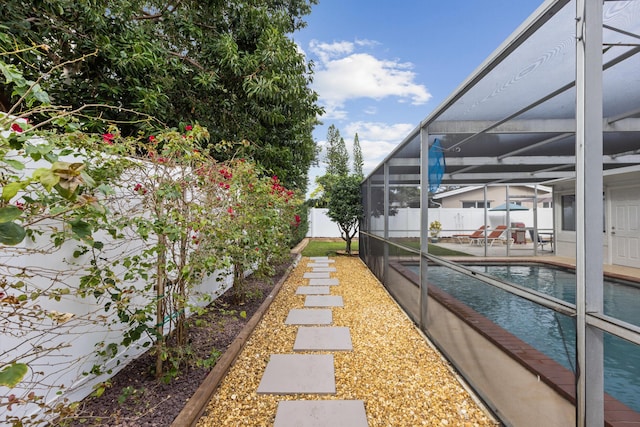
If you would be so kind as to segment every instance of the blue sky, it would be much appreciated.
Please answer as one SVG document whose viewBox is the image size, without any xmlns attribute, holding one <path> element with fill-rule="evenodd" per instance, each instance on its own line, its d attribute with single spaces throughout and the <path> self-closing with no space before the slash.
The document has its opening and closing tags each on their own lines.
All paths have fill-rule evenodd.
<svg viewBox="0 0 640 427">
<path fill-rule="evenodd" d="M 363 153 L 365 176 L 369 173 L 432 111 L 449 95 L 529 16 L 542 4 L 544 0 L 459 0 L 451 2 L 428 0 L 320 0 L 307 17 L 308 26 L 292 37 L 315 67 L 313 88 L 319 95 L 319 102 L 327 110 L 313 136 L 320 146 L 325 146 L 328 127 L 332 124 L 338 128 L 350 152 L 354 136 L 358 134 Z M 323 152 L 319 168 L 311 168 L 309 192 L 316 188 L 315 177 L 324 173 Z"/>
</svg>

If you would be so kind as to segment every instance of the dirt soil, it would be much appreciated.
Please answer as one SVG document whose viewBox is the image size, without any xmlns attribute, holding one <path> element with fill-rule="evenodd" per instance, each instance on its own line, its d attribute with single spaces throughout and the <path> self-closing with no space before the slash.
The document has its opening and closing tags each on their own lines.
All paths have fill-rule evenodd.
<svg viewBox="0 0 640 427">
<path fill-rule="evenodd" d="M 210 371 L 211 367 L 204 368 L 195 366 L 189 367 L 180 375 L 168 384 L 160 382 L 154 378 L 151 369 L 155 364 L 155 356 L 148 352 L 130 363 L 111 379 L 111 385 L 100 398 L 89 397 L 83 401 L 74 417 L 65 420 L 58 425 L 73 427 L 101 426 L 146 427 L 157 427 L 170 426 L 173 421 Z M 276 267 L 276 273 L 273 277 L 263 278 L 248 277 L 246 285 L 248 297 L 243 305 L 233 305 L 231 292 L 227 292 L 217 299 L 207 314 L 191 319 L 189 338 L 193 350 L 199 357 L 206 358 L 215 350 L 223 354 L 285 273 L 294 260 L 293 256 L 288 261 Z M 201 320 L 200 326 L 194 326 L 195 320 Z M 240 312 L 245 312 L 247 316 L 241 316 Z"/>
</svg>

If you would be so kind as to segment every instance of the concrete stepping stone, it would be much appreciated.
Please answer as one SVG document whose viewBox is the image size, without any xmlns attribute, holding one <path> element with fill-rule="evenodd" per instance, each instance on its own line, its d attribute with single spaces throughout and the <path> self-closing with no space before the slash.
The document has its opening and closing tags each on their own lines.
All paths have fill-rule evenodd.
<svg viewBox="0 0 640 427">
<path fill-rule="evenodd" d="M 343 307 L 343 300 L 342 296 L 334 295 L 307 295 L 305 299 L 304 307 Z"/>
<path fill-rule="evenodd" d="M 339 285 L 339 279 L 335 278 L 312 278 L 310 279 L 309 280 L 309 286 L 334 286 Z"/>
<path fill-rule="evenodd" d="M 335 394 L 336 390 L 335 381 L 334 356 L 330 354 L 317 355 L 301 354 L 272 354 L 257 390 L 257 394 L 292 394 L 296 393 L 307 394 Z"/>
<path fill-rule="evenodd" d="M 336 268 L 332 267 L 314 267 L 312 270 L 312 272 L 335 272 L 337 271 Z"/>
<path fill-rule="evenodd" d="M 326 295 L 330 294 L 330 286 L 299 286 L 296 291 L 296 295 Z"/>
<path fill-rule="evenodd" d="M 310 261 L 311 260 L 315 262 L 329 263 L 333 263 L 336 261 L 333 259 L 331 259 L 327 256 L 320 256 L 318 257 L 310 257 Z"/>
<path fill-rule="evenodd" d="M 296 401 L 279 401 L 274 424 L 275 427 L 368 427 L 364 402 L 360 400 L 300 400 Z"/>
<path fill-rule="evenodd" d="M 293 349 L 295 351 L 349 351 L 353 350 L 352 340 L 351 339 L 349 327 L 306 327 L 300 326 L 298 330 L 294 344 Z"/>
<path fill-rule="evenodd" d="M 308 272 L 304 273 L 303 278 L 309 279 L 324 278 L 330 278 L 330 273 L 328 272 Z"/>
<path fill-rule="evenodd" d="M 317 264 L 320 265 L 326 265 L 330 264 L 335 263 L 335 260 L 331 259 L 319 259 L 317 260 L 313 260 L 307 261 L 307 265 Z"/>
<path fill-rule="evenodd" d="M 284 324 L 291 325 L 328 325 L 332 323 L 332 313 L 331 309 L 291 309 Z"/>
<path fill-rule="evenodd" d="M 309 268 L 324 267 L 328 267 L 331 265 L 327 262 L 317 262 L 313 263 L 307 263 L 307 267 Z"/>
</svg>

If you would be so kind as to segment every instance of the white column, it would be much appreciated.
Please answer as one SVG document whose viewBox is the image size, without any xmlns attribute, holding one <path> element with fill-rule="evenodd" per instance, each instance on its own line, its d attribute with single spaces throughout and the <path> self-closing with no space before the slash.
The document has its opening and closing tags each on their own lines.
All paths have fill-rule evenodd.
<svg viewBox="0 0 640 427">
<path fill-rule="evenodd" d="M 603 351 L 602 332 L 587 324 L 588 313 L 601 313 L 603 304 L 602 286 L 603 268 L 603 243 L 602 122 L 603 113 L 602 76 L 602 0 L 576 0 L 576 193 L 577 212 L 576 219 L 576 243 L 577 369 L 577 426 L 601 427 L 604 423 L 603 382 Z"/>
</svg>

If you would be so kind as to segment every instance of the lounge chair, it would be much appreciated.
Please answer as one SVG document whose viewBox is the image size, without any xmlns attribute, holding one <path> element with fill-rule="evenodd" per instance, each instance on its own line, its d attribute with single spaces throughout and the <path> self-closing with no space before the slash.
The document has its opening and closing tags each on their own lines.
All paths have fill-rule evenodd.
<svg viewBox="0 0 640 427">
<path fill-rule="evenodd" d="M 499 225 L 485 237 L 491 247 L 495 241 L 507 242 L 503 235 L 507 229 L 507 225 Z M 471 241 L 471 244 L 476 244 L 480 245 L 484 242 L 485 238 L 483 235 L 478 238 L 476 238 Z"/>
<path fill-rule="evenodd" d="M 550 244 L 551 246 L 551 250 L 553 250 L 553 239 L 549 233 L 545 233 L 545 235 L 549 236 L 548 238 L 544 238 L 539 232 L 537 235 L 537 245 L 541 247 L 542 250 L 544 250 L 544 245 L 546 244 Z M 532 242 L 536 241 L 535 240 L 534 235 L 534 230 L 529 230 Z"/>
<path fill-rule="evenodd" d="M 471 234 L 453 234 L 452 237 L 456 239 L 459 243 L 463 243 L 463 240 L 468 240 L 473 241 L 473 240 L 484 236 L 484 232 L 486 227 L 487 226 L 483 225 Z"/>
</svg>

